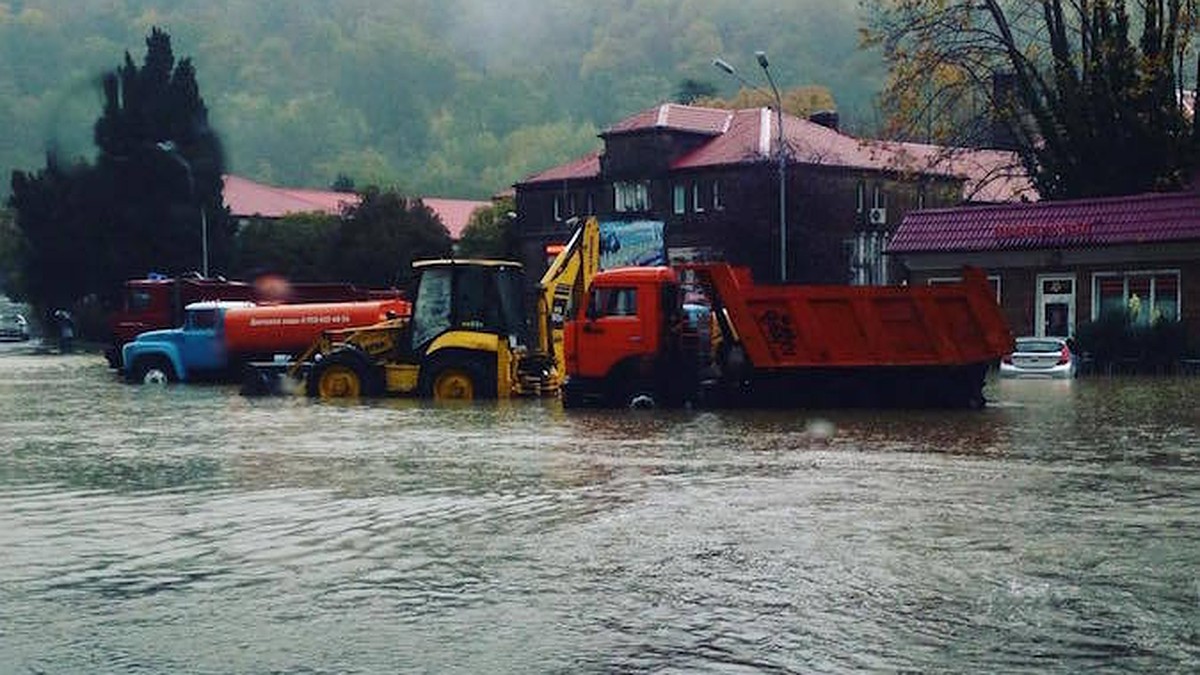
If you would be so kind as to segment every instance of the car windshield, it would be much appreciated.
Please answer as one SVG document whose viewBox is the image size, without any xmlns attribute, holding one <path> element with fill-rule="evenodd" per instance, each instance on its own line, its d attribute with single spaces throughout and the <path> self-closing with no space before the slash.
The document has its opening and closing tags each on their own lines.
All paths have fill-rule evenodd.
<svg viewBox="0 0 1200 675">
<path fill-rule="evenodd" d="M 1060 352 L 1063 347 L 1063 343 L 1055 340 L 1018 340 L 1016 344 L 1016 351 L 1030 353 L 1047 353 Z"/>
</svg>

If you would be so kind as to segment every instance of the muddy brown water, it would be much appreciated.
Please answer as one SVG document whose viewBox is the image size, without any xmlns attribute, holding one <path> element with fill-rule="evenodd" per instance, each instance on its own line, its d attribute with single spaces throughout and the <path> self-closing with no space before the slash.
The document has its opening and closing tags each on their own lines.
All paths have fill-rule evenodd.
<svg viewBox="0 0 1200 675">
<path fill-rule="evenodd" d="M 522 673 L 1195 672 L 1200 666 L 1200 379 L 1095 378 L 1071 382 L 989 382 L 985 411 L 566 412 L 549 400 L 440 408 L 408 400 L 335 405 L 293 397 L 250 399 L 222 386 L 135 387 L 121 384 L 96 354 L 35 354 L 33 345 L 0 345 L 0 673 Z"/>
</svg>

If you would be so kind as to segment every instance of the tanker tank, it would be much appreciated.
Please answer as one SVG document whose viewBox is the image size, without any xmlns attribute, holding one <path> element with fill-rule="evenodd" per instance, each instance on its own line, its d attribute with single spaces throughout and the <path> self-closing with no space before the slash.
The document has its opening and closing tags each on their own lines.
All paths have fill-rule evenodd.
<svg viewBox="0 0 1200 675">
<path fill-rule="evenodd" d="M 225 348 L 231 353 L 298 353 L 309 347 L 325 330 L 367 326 L 395 317 L 409 316 L 411 304 L 403 300 L 378 300 L 337 303 L 283 304 L 231 308 L 226 311 L 224 319 Z"/>
</svg>

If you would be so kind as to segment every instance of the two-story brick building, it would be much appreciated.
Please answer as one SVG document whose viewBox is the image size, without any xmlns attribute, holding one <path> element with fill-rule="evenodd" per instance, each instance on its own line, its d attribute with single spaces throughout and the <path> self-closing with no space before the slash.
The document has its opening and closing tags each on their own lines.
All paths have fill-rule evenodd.
<svg viewBox="0 0 1200 675">
<path fill-rule="evenodd" d="M 597 214 L 602 222 L 637 220 L 661 224 L 667 259 L 722 259 L 750 266 L 759 280 L 779 280 L 782 248 L 786 251 L 787 280 L 814 283 L 887 283 L 894 277 L 882 252 L 905 212 L 920 208 L 1037 198 L 1010 152 L 970 150 L 856 138 L 837 130 L 836 115 L 826 113 L 811 120 L 782 115 L 765 108 L 729 110 L 665 104 L 624 119 L 602 133 L 602 150 L 546 170 L 514 185 L 522 261 L 534 279 L 544 270 L 550 253 L 571 235 L 571 218 Z M 784 153 L 785 242 L 780 241 L 779 152 Z"/>
</svg>

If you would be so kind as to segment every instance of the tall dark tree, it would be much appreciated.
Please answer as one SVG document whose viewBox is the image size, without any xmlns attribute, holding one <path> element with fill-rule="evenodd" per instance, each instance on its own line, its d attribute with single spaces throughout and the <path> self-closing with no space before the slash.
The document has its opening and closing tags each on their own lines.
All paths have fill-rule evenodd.
<svg viewBox="0 0 1200 675">
<path fill-rule="evenodd" d="M 1140 16 L 1131 16 L 1124 0 L 1009 2 L 1001 0 L 876 0 L 862 3 L 872 12 L 867 43 L 883 46 L 889 66 L 888 109 L 902 134 L 940 141 L 979 142 L 997 127 L 1005 133 L 994 135 L 1012 142 L 1044 198 L 1060 198 L 1123 194 L 1180 188 L 1188 181 L 1195 166 L 1197 134 L 1181 103 L 1197 17 L 1196 0 L 1140 0 Z M 965 129 L 976 132 L 975 138 L 954 137 Z"/>
<path fill-rule="evenodd" d="M 207 108 L 200 94 L 190 59 L 175 60 L 168 34 L 154 28 L 146 40 L 147 53 L 140 69 L 126 52 L 124 65 L 104 79 L 104 110 L 93 131 L 98 151 L 97 168 L 111 198 L 98 205 L 98 212 L 108 223 L 111 278 L 112 283 L 153 270 L 176 274 L 203 268 L 203 250 L 207 245 L 210 274 L 228 269 L 234 231 L 222 200 L 223 152 L 218 138 L 209 125 Z"/>
<path fill-rule="evenodd" d="M 194 70 L 188 59 L 176 63 L 167 33 L 154 28 L 146 40 L 147 54 L 140 68 L 126 52 L 124 65 L 103 78 L 104 108 L 93 129 L 98 153 L 94 167 L 81 161 L 69 167 L 51 151 L 44 169 L 37 172 L 14 171 L 10 201 L 20 230 L 21 288 L 9 289 L 41 306 L 70 306 L 85 295 L 114 300 L 124 279 L 155 271 L 176 274 L 203 267 L 204 232 L 207 228 L 210 271 L 223 271 L 232 251 L 233 228 L 222 198 L 223 158 L 219 141 L 207 123 L 207 111 L 196 83 Z"/>
</svg>

